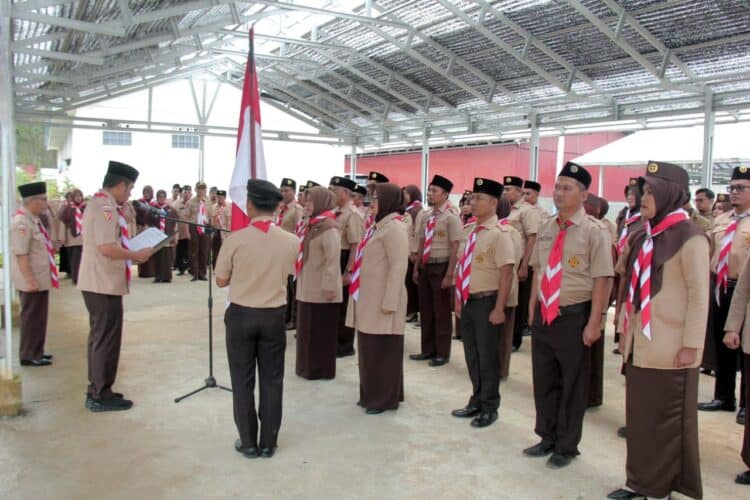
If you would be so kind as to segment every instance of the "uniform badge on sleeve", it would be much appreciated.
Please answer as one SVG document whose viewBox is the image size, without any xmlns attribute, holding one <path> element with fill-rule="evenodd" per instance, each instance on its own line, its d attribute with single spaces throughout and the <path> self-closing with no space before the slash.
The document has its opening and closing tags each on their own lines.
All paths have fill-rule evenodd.
<svg viewBox="0 0 750 500">
<path fill-rule="evenodd" d="M 108 221 L 112 221 L 113 219 L 113 213 L 111 209 L 109 210 L 108 210 L 105 208 L 104 207 L 103 212 L 104 218 Z"/>
<path fill-rule="evenodd" d="M 19 225 L 17 228 L 18 231 L 21 236 L 21 237 L 25 237 L 27 233 L 27 229 L 26 226 L 22 225 Z"/>
</svg>

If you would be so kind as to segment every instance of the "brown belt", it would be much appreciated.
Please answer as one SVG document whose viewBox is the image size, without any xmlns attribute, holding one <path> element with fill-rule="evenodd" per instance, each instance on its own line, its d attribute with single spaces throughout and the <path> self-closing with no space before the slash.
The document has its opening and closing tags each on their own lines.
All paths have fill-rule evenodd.
<svg viewBox="0 0 750 500">
<path fill-rule="evenodd" d="M 446 264 L 450 261 L 449 260 L 448 258 L 439 258 L 435 257 L 437 258 L 428 258 L 427 260 L 427 264 Z"/>
<path fill-rule="evenodd" d="M 472 294 L 469 294 L 468 299 L 469 300 L 478 300 L 484 298 L 497 296 L 498 292 L 496 291 L 486 291 L 484 292 L 480 292 Z"/>
</svg>

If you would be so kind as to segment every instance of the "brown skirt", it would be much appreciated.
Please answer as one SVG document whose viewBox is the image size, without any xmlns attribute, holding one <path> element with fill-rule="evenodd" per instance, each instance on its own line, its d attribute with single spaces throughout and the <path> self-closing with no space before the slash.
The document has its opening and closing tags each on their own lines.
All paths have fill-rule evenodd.
<svg viewBox="0 0 750 500">
<path fill-rule="evenodd" d="M 366 334 L 360 331 L 357 335 L 360 382 L 360 405 L 366 409 L 394 410 L 398 408 L 400 402 L 404 401 L 403 375 L 404 335 L 394 335 Z"/>
<path fill-rule="evenodd" d="M 741 455 L 743 461 L 748 468 L 750 468 L 750 419 L 746 417 L 745 419 L 743 445 Z M 750 355 L 743 353 L 744 362 L 743 367 L 745 374 L 746 381 L 745 387 L 746 401 L 750 401 Z"/>
<path fill-rule="evenodd" d="M 500 369 L 500 379 L 503 380 L 507 379 L 509 375 L 509 368 L 513 343 L 513 336 L 515 321 L 515 315 L 516 307 L 505 307 L 505 322 L 502 327 L 498 345 Z"/>
<path fill-rule="evenodd" d="M 334 379 L 336 374 L 337 328 L 341 303 L 311 303 L 298 301 L 297 319 L 296 358 L 296 374 L 303 378 L 312 380 L 319 379 Z"/>
<path fill-rule="evenodd" d="M 664 497 L 676 491 L 693 498 L 702 498 L 702 485 L 700 468 L 697 405 L 699 369 L 695 368 L 678 370 L 664 370 L 637 367 L 630 362 L 626 368 L 627 486 L 637 492 L 650 497 Z"/>
<path fill-rule="evenodd" d="M 155 279 L 165 282 L 172 282 L 172 267 L 174 260 L 174 247 L 167 246 L 160 249 L 152 258 L 154 265 L 154 271 Z"/>
<path fill-rule="evenodd" d="M 155 256 L 152 256 L 149 260 L 144 263 L 138 265 L 138 278 L 150 278 L 154 277 L 154 268 Z"/>
</svg>

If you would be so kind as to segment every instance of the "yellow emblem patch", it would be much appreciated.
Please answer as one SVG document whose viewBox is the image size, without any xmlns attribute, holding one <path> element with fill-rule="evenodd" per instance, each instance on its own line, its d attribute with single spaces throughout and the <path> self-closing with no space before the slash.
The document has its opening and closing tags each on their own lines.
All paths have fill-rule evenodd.
<svg viewBox="0 0 750 500">
<path fill-rule="evenodd" d="M 339 183 L 340 181 L 338 177 L 334 177 L 333 182 L 335 183 Z"/>
<path fill-rule="evenodd" d="M 580 263 L 580 262 L 575 255 L 568 260 L 569 267 L 576 268 Z"/>
<path fill-rule="evenodd" d="M 477 179 L 476 184 L 479 186 L 483 185 L 483 180 L 481 179 Z"/>
<path fill-rule="evenodd" d="M 477 255 L 475 259 L 476 261 L 476 263 L 481 264 L 484 262 L 484 256 L 480 254 L 481 255 Z"/>
<path fill-rule="evenodd" d="M 506 177 L 505 179 L 505 183 L 510 183 L 512 181 L 510 177 Z"/>
<path fill-rule="evenodd" d="M 371 179 L 377 179 L 377 175 L 376 173 L 372 173 L 371 175 Z"/>
<path fill-rule="evenodd" d="M 578 171 L 578 166 L 576 165 L 571 165 L 570 168 L 571 173 L 577 173 Z"/>
<path fill-rule="evenodd" d="M 440 230 L 436 232 L 437 236 L 441 238 L 446 237 L 447 234 L 445 230 Z"/>
<path fill-rule="evenodd" d="M 104 218 L 108 221 L 112 221 L 113 219 L 113 215 L 111 211 L 103 211 Z"/>
<path fill-rule="evenodd" d="M 637 183 L 637 179 L 630 179 L 630 184 L 631 186 L 635 186 Z"/>
<path fill-rule="evenodd" d="M 747 167 L 743 166 L 741 167 L 739 167 L 739 172 L 744 174 L 747 173 L 748 169 Z"/>
<path fill-rule="evenodd" d="M 653 174 L 657 172 L 659 167 L 658 168 L 658 164 L 654 163 L 650 163 L 647 168 L 648 172 Z"/>
</svg>

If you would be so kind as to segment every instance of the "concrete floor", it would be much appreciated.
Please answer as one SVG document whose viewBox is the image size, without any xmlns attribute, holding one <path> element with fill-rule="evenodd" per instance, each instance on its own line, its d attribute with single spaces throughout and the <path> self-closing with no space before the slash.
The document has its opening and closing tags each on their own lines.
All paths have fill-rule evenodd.
<svg viewBox="0 0 750 500">
<path fill-rule="evenodd" d="M 138 279 L 126 301 L 126 322 L 117 389 L 136 401 L 133 411 L 94 415 L 83 408 L 86 379 L 85 348 L 88 318 L 80 295 L 67 279 L 59 292 L 53 293 L 47 351 L 56 354 L 54 367 L 22 369 L 26 416 L 0 422 L 0 499 L 58 499 L 311 498 L 449 498 L 578 499 L 601 498 L 624 482 L 625 442 L 614 432 L 624 419 L 624 380 L 619 374 L 619 357 L 610 354 L 610 339 L 606 359 L 605 406 L 587 414 L 580 456 L 569 468 L 555 472 L 545 467 L 543 459 L 529 459 L 520 454 L 523 448 L 535 443 L 529 342 L 512 359 L 510 380 L 501 386 L 502 402 L 499 421 L 488 429 L 476 430 L 449 414 L 466 402 L 470 388 L 460 341 L 453 344 L 454 354 L 450 365 L 437 369 L 406 360 L 406 401 L 398 411 L 369 417 L 356 405 L 359 384 L 355 357 L 339 361 L 336 381 L 309 382 L 294 376 L 294 340 L 289 332 L 286 369 L 284 418 L 277 455 L 271 460 L 245 460 L 232 449 L 236 435 L 230 394 L 212 389 L 176 405 L 172 399 L 200 385 L 207 373 L 206 283 L 191 283 L 183 276 L 169 286 Z M 742 430 L 730 413 L 700 414 L 702 468 L 705 499 L 750 498 L 750 489 L 733 484 L 733 477 L 744 469 L 739 457 Z M 219 382 L 229 386 L 222 317 L 225 291 L 216 291 L 215 373 Z M 420 343 L 418 330 L 408 326 L 406 353 L 416 352 Z M 701 376 L 700 400 L 712 395 L 713 378 Z"/>
</svg>

